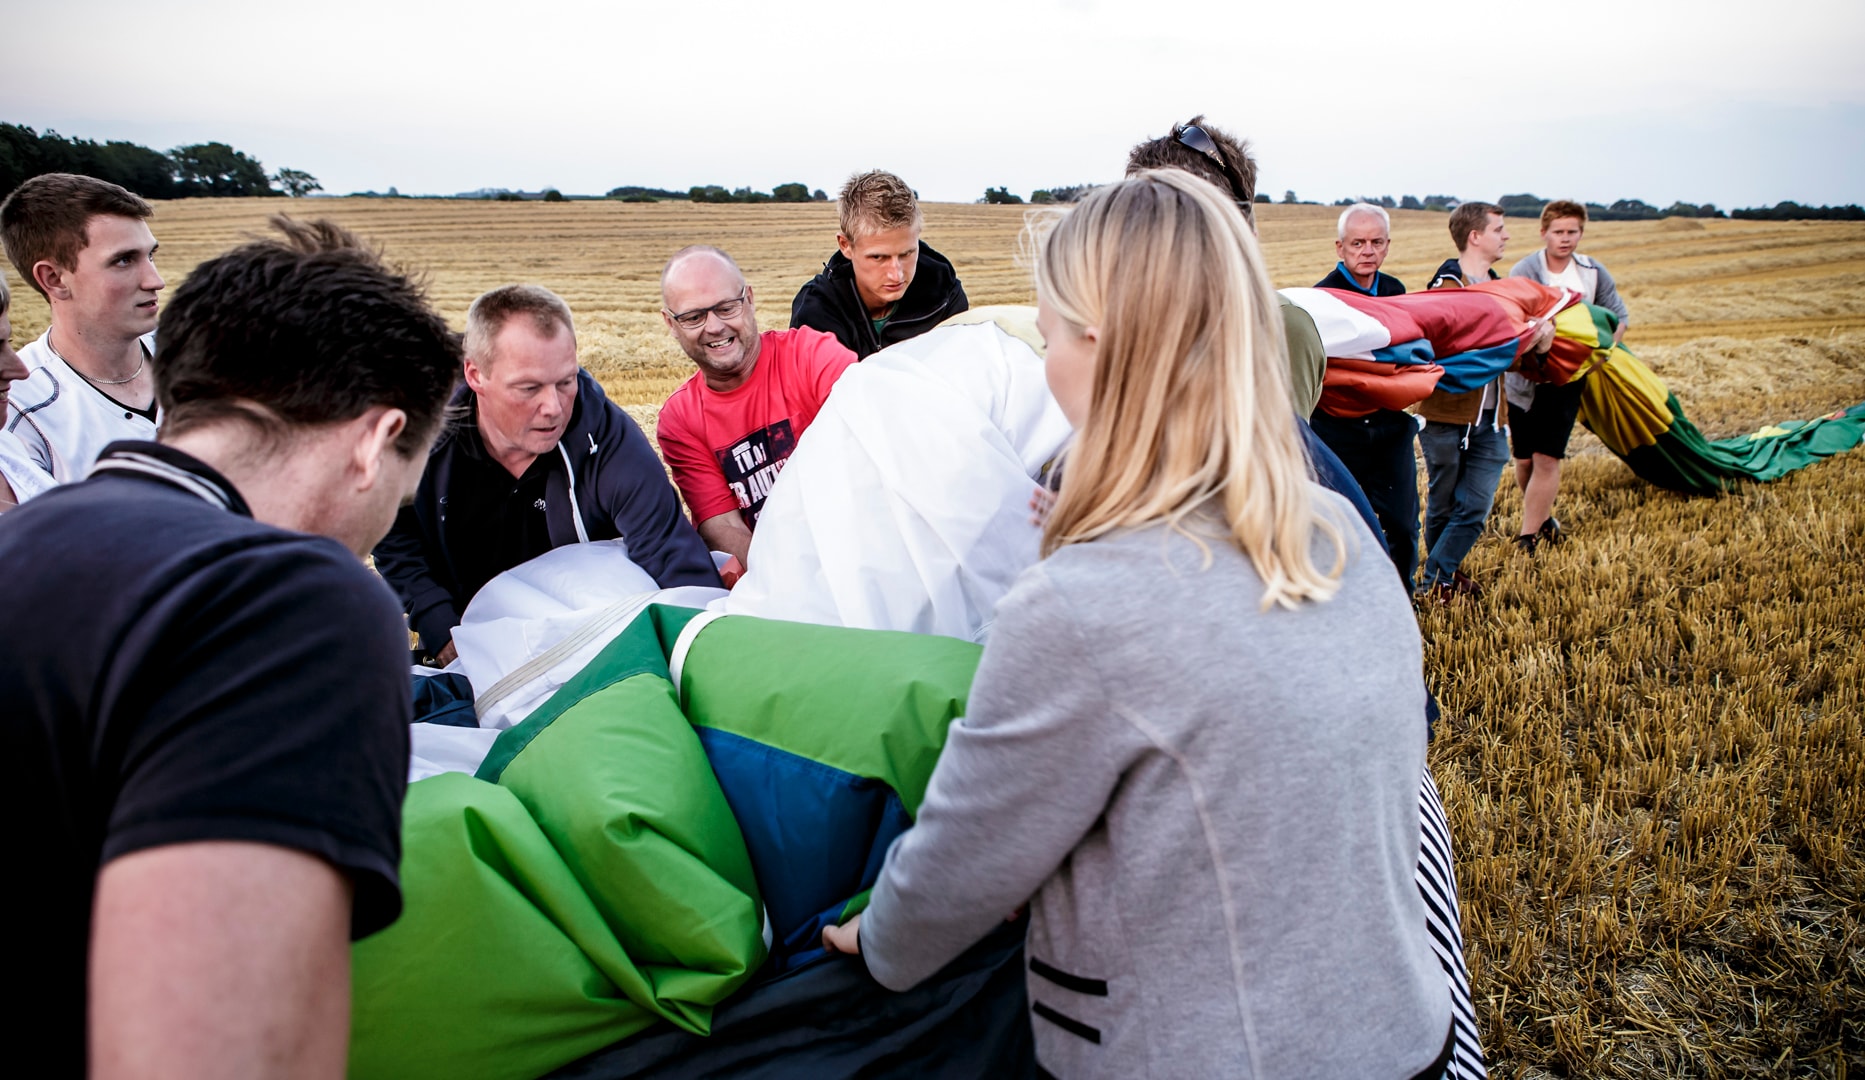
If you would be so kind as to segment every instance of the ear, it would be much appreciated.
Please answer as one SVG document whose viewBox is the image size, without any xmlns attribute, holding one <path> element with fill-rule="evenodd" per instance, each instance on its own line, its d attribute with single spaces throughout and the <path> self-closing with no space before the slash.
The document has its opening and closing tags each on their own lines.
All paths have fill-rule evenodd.
<svg viewBox="0 0 1865 1080">
<path fill-rule="evenodd" d="M 31 274 L 34 281 L 50 300 L 67 301 L 71 300 L 71 292 L 65 281 L 66 271 L 49 260 L 39 260 L 32 265 Z"/>
<path fill-rule="evenodd" d="M 745 285 L 745 303 L 750 306 L 755 310 L 754 297 L 754 291 L 747 281 Z"/>
<path fill-rule="evenodd" d="M 483 394 L 488 386 L 488 380 L 479 362 L 469 356 L 464 359 L 462 368 L 464 381 L 475 394 Z"/>
<path fill-rule="evenodd" d="M 407 427 L 407 416 L 402 409 L 377 406 L 357 419 L 358 430 L 352 448 L 352 467 L 355 473 L 357 491 L 371 490 L 380 480 L 382 462 L 385 454 L 396 452 L 394 442 Z"/>
<path fill-rule="evenodd" d="M 844 233 L 838 232 L 836 238 L 838 249 L 844 257 L 853 260 L 854 256 L 854 246 L 851 239 Z"/>
</svg>

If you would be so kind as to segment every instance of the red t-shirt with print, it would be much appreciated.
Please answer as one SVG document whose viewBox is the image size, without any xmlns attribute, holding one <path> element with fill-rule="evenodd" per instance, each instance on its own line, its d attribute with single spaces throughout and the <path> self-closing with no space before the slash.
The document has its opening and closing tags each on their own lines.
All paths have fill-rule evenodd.
<svg viewBox="0 0 1865 1080">
<path fill-rule="evenodd" d="M 711 390 L 697 371 L 670 396 L 658 415 L 658 437 L 661 449 L 696 523 L 735 509 L 743 511 L 747 527 L 754 527 L 770 489 L 805 429 L 814 419 L 836 380 L 858 358 L 832 335 L 808 328 L 764 332 L 760 337 L 760 356 L 745 383 L 725 394 Z"/>
</svg>

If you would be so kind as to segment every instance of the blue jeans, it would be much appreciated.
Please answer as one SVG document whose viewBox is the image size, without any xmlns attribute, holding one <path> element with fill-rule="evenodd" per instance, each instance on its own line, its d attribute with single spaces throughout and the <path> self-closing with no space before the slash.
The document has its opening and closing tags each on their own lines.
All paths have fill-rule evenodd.
<svg viewBox="0 0 1865 1080">
<path fill-rule="evenodd" d="M 1314 432 L 1338 457 L 1359 484 L 1375 514 L 1394 565 L 1409 588 L 1418 563 L 1419 512 L 1413 442 L 1418 429 L 1412 414 L 1382 409 L 1362 418 L 1342 419 L 1317 410 L 1310 421 Z"/>
<path fill-rule="evenodd" d="M 1492 429 L 1488 411 L 1475 426 L 1429 421 L 1418 436 L 1427 471 L 1428 485 L 1425 539 L 1427 554 L 1423 586 L 1449 582 L 1483 531 L 1503 472 L 1510 459 L 1506 434 Z"/>
</svg>

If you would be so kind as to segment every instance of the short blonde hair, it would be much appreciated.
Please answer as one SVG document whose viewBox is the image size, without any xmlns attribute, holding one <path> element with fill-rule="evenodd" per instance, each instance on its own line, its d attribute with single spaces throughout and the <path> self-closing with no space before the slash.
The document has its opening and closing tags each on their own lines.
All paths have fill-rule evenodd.
<svg viewBox="0 0 1865 1080">
<path fill-rule="evenodd" d="M 851 241 L 861 236 L 919 224 L 922 218 L 915 193 L 900 177 L 882 170 L 871 170 L 850 177 L 838 195 L 839 230 Z"/>
<path fill-rule="evenodd" d="M 1230 198 L 1213 185 L 1180 169 L 1148 170 L 1094 191 L 1045 231 L 1036 223 L 1026 242 L 1035 249 L 1035 286 L 1044 303 L 1074 332 L 1098 329 L 1089 409 L 1068 456 L 1061 490 L 1044 527 L 1043 554 L 1123 528 L 1164 520 L 1182 532 L 1185 516 L 1211 505 L 1264 584 L 1263 609 L 1332 597 L 1346 558 L 1345 534 L 1337 521 L 1318 512 L 1309 493 L 1312 471 L 1295 425 L 1280 312 L 1253 233 Z M 1316 529 L 1332 540 L 1336 556 L 1330 572 L 1317 568 L 1310 549 Z"/>
</svg>

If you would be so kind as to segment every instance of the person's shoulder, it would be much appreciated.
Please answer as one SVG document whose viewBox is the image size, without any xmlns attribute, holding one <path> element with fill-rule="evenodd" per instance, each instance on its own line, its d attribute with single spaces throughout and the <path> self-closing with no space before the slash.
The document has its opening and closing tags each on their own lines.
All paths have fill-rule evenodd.
<svg viewBox="0 0 1865 1080">
<path fill-rule="evenodd" d="M 1277 297 L 1286 335 L 1291 348 L 1308 343 L 1311 338 L 1316 348 L 1320 346 L 1319 332 L 1311 314 L 1277 291 Z"/>
<path fill-rule="evenodd" d="M 1512 267 L 1509 273 L 1509 277 L 1519 277 L 1534 278 L 1538 276 L 1538 270 L 1543 253 L 1539 250 L 1529 254 L 1516 262 Z"/>
<path fill-rule="evenodd" d="M 1433 274 L 1427 290 L 1444 287 L 1461 287 L 1464 282 L 1461 263 L 1458 257 L 1452 257 L 1442 262 Z"/>
<path fill-rule="evenodd" d="M 1387 274 L 1382 271 L 1375 272 L 1379 281 L 1384 282 L 1389 288 L 1380 290 L 1380 295 L 1402 295 L 1406 293 L 1407 289 L 1404 283 L 1393 275 Z"/>
<path fill-rule="evenodd" d="M 766 332 L 764 336 L 768 340 L 774 335 L 783 335 L 780 339 L 780 346 L 789 356 L 807 358 L 819 364 L 836 362 L 843 359 L 852 364 L 856 358 L 853 352 L 833 333 L 812 327 L 804 326 L 787 330 Z"/>
</svg>

